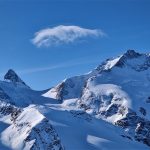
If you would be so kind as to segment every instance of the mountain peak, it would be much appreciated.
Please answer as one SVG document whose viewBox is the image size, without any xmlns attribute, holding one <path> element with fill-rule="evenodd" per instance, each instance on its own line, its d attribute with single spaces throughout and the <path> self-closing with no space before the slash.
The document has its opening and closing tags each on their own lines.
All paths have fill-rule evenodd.
<svg viewBox="0 0 150 150">
<path fill-rule="evenodd" d="M 130 50 L 128 50 L 122 55 L 118 61 L 115 66 L 122 67 L 126 64 L 127 64 L 127 62 L 132 60 L 133 59 L 140 58 L 141 56 L 145 56 L 145 54 L 143 54 L 139 53 L 134 50 L 128 49 Z M 138 66 L 139 61 L 137 61 L 135 65 L 135 61 L 134 63 L 135 67 L 137 63 Z"/>
<path fill-rule="evenodd" d="M 123 56 L 130 58 L 135 58 L 142 55 L 142 54 L 139 53 L 134 50 L 129 49 L 129 50 L 126 51 Z"/>
<path fill-rule="evenodd" d="M 14 70 L 10 69 L 9 69 L 7 73 L 5 74 L 4 79 L 9 81 L 13 83 L 20 83 L 24 85 L 26 85 L 16 73 Z"/>
</svg>

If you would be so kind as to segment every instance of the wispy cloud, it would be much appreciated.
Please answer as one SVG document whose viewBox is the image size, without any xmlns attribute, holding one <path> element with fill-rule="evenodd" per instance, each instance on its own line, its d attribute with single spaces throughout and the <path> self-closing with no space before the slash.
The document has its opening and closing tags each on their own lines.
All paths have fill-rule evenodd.
<svg viewBox="0 0 150 150">
<path fill-rule="evenodd" d="M 88 29 L 77 26 L 70 26 L 58 25 L 60 26 L 55 26 L 57 27 L 43 29 L 35 33 L 33 40 L 32 38 L 32 43 L 38 47 L 44 46 L 48 47 L 50 46 L 62 44 L 66 44 L 71 43 L 79 39 L 81 39 L 87 37 L 104 37 L 106 35 L 102 30 L 98 29 Z"/>
<path fill-rule="evenodd" d="M 100 61 L 92 60 L 87 60 L 89 61 L 77 62 L 79 61 L 75 62 L 69 61 L 67 62 L 55 65 L 53 65 L 45 67 L 38 67 L 26 69 L 20 70 L 15 70 L 17 74 L 18 73 L 19 75 L 23 75 L 28 74 L 41 72 L 53 70 L 58 69 L 66 68 L 71 67 L 78 66 L 86 64 L 94 64 L 99 62 Z M 1 72 L 0 75 L 0 77 L 3 77 L 6 72 Z"/>
<path fill-rule="evenodd" d="M 66 68 L 71 67 L 82 65 L 87 64 L 92 64 L 97 63 L 100 61 L 93 60 L 89 61 L 91 60 L 88 61 L 80 62 L 73 63 L 75 62 L 68 62 L 55 65 L 53 65 L 45 67 L 40 67 L 28 69 L 20 70 L 16 71 L 17 73 L 22 74 L 27 74 L 40 72 L 53 70 L 58 69 Z"/>
</svg>

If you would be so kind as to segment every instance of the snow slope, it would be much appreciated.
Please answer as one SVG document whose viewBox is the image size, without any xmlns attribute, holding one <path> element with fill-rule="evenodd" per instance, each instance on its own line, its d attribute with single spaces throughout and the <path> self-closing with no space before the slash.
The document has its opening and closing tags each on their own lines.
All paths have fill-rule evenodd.
<svg viewBox="0 0 150 150">
<path fill-rule="evenodd" d="M 111 124 L 101 120 L 91 117 L 85 113 L 77 110 L 66 109 L 63 104 L 50 104 L 46 106 L 48 107 L 39 107 L 40 112 L 45 114 L 44 115 L 50 120 L 50 122 L 56 130 L 59 135 L 62 142 L 66 150 L 88 150 L 93 150 L 104 149 L 108 150 L 112 149 L 117 150 L 121 149 L 126 150 L 126 149 L 133 150 L 148 149 L 150 148 L 146 146 L 139 143 L 135 141 L 130 140 L 121 136 L 123 134 L 123 130 L 116 127 Z"/>
<path fill-rule="evenodd" d="M 145 145 L 139 143 L 135 141 L 130 140 L 127 138 L 121 136 L 123 133 L 122 129 L 120 129 L 102 120 L 100 120 L 87 116 L 83 113 L 76 111 L 69 112 L 63 105 L 59 104 L 49 104 L 46 106 L 33 106 L 33 105 L 26 107 L 16 120 L 16 124 L 7 125 L 2 129 L 5 130 L 1 132 L 1 141 L 2 145 L 1 148 L 8 147 L 7 149 L 21 150 L 23 149 L 28 150 L 32 147 L 35 142 L 40 148 L 35 147 L 31 149 L 38 149 L 43 150 L 48 149 L 38 137 L 38 134 L 33 133 L 39 129 L 38 125 L 45 117 L 52 126 L 47 126 L 54 132 L 49 132 L 50 134 L 49 136 L 47 132 L 43 132 L 43 129 L 39 132 L 43 140 L 47 143 L 52 140 L 56 136 L 58 138 L 58 142 L 52 142 L 58 144 L 61 142 L 64 145 L 57 145 L 53 149 L 58 149 L 64 147 L 65 149 L 74 150 L 78 149 L 81 150 L 87 149 L 90 150 L 95 150 L 104 149 L 108 150 L 112 149 L 116 150 L 116 149 L 142 150 L 140 149 L 148 150 L 149 148 Z M 9 118 L 5 118 L 0 122 L 4 122 Z M 46 126 L 45 125 L 44 121 L 40 127 Z M 1 123 L 0 126 L 4 126 Z M 55 128 L 55 130 L 51 129 L 51 128 Z"/>
</svg>

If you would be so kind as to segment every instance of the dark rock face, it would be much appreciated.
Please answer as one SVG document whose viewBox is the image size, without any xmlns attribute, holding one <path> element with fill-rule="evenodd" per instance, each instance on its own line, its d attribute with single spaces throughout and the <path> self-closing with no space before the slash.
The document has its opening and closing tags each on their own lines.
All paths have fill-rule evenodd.
<svg viewBox="0 0 150 150">
<path fill-rule="evenodd" d="M 68 94 L 66 90 L 65 92 L 65 83 L 63 82 L 57 86 L 56 90 L 58 91 L 57 94 L 56 98 L 60 100 L 61 102 L 63 100 L 63 96 L 67 94 Z"/>
<path fill-rule="evenodd" d="M 150 103 L 150 98 L 149 96 L 146 100 L 146 103 Z"/>
<path fill-rule="evenodd" d="M 106 117 L 109 117 L 115 114 L 117 114 L 120 106 L 116 105 L 118 104 L 114 104 L 110 106 L 107 111 L 100 112 L 102 113 L 100 114 Z"/>
<path fill-rule="evenodd" d="M 113 104 L 113 106 L 112 104 L 106 112 L 106 116 L 108 116 L 106 117 L 111 116 L 117 113 L 118 112 L 118 108 L 121 107 L 116 104 Z"/>
<path fill-rule="evenodd" d="M 24 85 L 26 85 L 16 73 L 11 69 L 9 70 L 8 71 L 5 75 L 4 78 L 6 80 L 8 80 L 14 83 L 20 83 Z"/>
<path fill-rule="evenodd" d="M 142 107 L 140 107 L 139 110 L 144 117 L 146 114 L 146 110 Z"/>
<path fill-rule="evenodd" d="M 137 114 L 131 110 L 129 110 L 129 112 L 126 116 L 126 117 L 122 119 L 115 122 L 115 123 L 117 126 L 121 126 L 122 128 L 130 130 L 127 132 L 132 133 L 131 136 L 132 137 L 134 137 L 134 139 L 140 142 L 142 142 L 148 145 L 149 147 L 150 145 L 150 121 L 147 120 L 141 117 L 137 116 Z"/>
<path fill-rule="evenodd" d="M 15 124 L 16 124 L 16 120 L 19 115 L 20 114 L 22 110 L 18 108 L 14 108 L 11 113 L 11 121 Z"/>
<path fill-rule="evenodd" d="M 133 58 L 135 58 L 140 56 L 143 55 L 139 53 L 134 51 L 135 50 L 129 50 L 131 49 L 127 50 L 127 51 L 124 55 L 124 57 Z"/>
<path fill-rule="evenodd" d="M 14 106 L 10 104 L 6 103 L 2 103 L 0 106 L 0 114 L 3 115 L 7 115 L 11 114 L 17 110 L 18 109 Z"/>
</svg>

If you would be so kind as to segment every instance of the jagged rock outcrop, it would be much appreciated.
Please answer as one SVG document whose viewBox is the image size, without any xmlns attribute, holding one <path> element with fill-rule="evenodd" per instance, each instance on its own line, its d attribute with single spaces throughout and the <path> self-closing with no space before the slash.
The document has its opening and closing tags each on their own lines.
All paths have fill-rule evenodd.
<svg viewBox="0 0 150 150">
<path fill-rule="evenodd" d="M 150 121 L 141 117 L 139 117 L 136 113 L 131 110 L 129 110 L 129 112 L 126 116 L 126 117 L 122 119 L 115 122 L 115 124 L 122 127 L 126 131 L 128 135 L 130 135 L 131 138 L 133 138 L 138 141 L 148 145 L 149 147 L 150 145 Z"/>
<path fill-rule="evenodd" d="M 25 140 L 26 143 L 27 141 L 27 143 L 33 140 L 35 140 L 34 144 L 32 145 L 31 150 L 39 150 L 43 149 L 44 150 L 44 149 L 49 150 L 64 150 L 63 145 L 62 147 L 61 141 L 58 135 L 52 126 L 47 119 L 43 119 L 38 125 L 33 128 L 30 134 Z"/>
<path fill-rule="evenodd" d="M 2 133 L 1 137 L 4 142 L 7 141 L 11 142 L 5 144 L 9 144 L 9 147 L 14 150 L 22 150 L 20 149 L 29 150 L 62 150 L 64 149 L 61 143 L 61 141 L 58 135 L 55 130 L 46 118 L 33 106 L 29 106 L 21 110 L 14 111 L 11 115 L 12 125 L 11 125 Z"/>
</svg>

